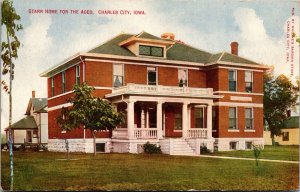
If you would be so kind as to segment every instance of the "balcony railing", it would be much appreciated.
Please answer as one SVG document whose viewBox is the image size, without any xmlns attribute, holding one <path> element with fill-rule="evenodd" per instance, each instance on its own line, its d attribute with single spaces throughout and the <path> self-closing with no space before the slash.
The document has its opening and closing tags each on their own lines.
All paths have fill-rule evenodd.
<svg viewBox="0 0 300 192">
<path fill-rule="evenodd" d="M 127 94 L 135 94 L 156 95 L 169 95 L 188 96 L 193 96 L 197 97 L 206 96 L 213 96 L 213 89 L 211 88 L 198 88 L 184 87 L 168 86 L 156 85 L 152 85 L 134 84 L 130 83 L 125 86 L 113 89 L 111 94 L 106 95 L 106 97 L 110 97 L 118 95 Z"/>
<path fill-rule="evenodd" d="M 208 134 L 208 129 L 206 128 L 193 128 L 186 130 L 188 131 L 187 136 L 189 138 L 207 138 Z"/>
</svg>

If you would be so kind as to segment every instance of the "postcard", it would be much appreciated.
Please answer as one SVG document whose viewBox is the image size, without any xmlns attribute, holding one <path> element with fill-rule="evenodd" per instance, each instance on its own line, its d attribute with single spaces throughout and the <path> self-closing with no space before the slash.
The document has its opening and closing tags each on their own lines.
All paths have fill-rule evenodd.
<svg viewBox="0 0 300 192">
<path fill-rule="evenodd" d="M 163 1 L 145 0 L 75 0 L 71 1 L 53 0 L 1 0 L 1 87 L 1 187 L 5 190 L 69 190 L 158 190 L 299 190 L 299 49 L 300 45 L 299 14 L 299 1 L 259 0 L 167 0 Z"/>
</svg>

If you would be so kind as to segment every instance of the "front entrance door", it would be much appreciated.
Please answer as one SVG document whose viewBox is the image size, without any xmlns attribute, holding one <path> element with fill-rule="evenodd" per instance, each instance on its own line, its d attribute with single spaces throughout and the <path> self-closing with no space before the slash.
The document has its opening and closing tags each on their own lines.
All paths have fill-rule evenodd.
<svg viewBox="0 0 300 192">
<path fill-rule="evenodd" d="M 182 107 L 180 106 L 167 105 L 165 108 L 165 137 L 181 137 L 182 135 Z"/>
</svg>

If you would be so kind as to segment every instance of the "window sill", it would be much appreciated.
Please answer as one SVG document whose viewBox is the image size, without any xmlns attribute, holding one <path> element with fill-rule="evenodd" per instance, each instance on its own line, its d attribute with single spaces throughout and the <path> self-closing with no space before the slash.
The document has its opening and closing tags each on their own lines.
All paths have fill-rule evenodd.
<svg viewBox="0 0 300 192">
<path fill-rule="evenodd" d="M 237 129 L 228 129 L 228 132 L 241 132 Z"/>
<path fill-rule="evenodd" d="M 217 132 L 217 130 L 212 130 L 212 132 Z"/>
<path fill-rule="evenodd" d="M 245 129 L 244 132 L 255 132 L 255 129 Z"/>
</svg>

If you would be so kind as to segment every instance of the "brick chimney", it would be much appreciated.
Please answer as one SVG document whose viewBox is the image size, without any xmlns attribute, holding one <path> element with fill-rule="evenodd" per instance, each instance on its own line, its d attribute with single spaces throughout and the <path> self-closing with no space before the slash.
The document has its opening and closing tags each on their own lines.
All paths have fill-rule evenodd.
<svg viewBox="0 0 300 192">
<path fill-rule="evenodd" d="M 35 98 L 35 91 L 33 89 L 32 94 L 32 98 Z"/>
<path fill-rule="evenodd" d="M 175 35 L 173 33 L 167 32 L 165 34 L 164 32 L 161 36 L 162 39 L 169 39 L 174 40 L 175 39 Z"/>
<path fill-rule="evenodd" d="M 231 45 L 231 53 L 235 55 L 238 55 L 238 42 L 231 42 L 230 47 Z"/>
</svg>

